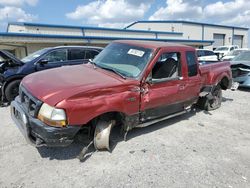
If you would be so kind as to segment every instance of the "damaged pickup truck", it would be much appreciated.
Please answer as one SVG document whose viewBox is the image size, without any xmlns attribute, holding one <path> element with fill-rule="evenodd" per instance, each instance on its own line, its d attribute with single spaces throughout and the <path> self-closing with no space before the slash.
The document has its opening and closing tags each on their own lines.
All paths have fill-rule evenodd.
<svg viewBox="0 0 250 188">
<path fill-rule="evenodd" d="M 72 143 L 78 132 L 87 132 L 93 140 L 96 150 L 109 149 L 109 137 L 113 126 L 120 126 L 124 136 L 132 129 L 136 127 L 144 127 L 155 123 L 187 112 L 196 104 L 205 110 L 212 110 L 220 107 L 222 99 L 222 91 L 231 87 L 232 79 L 230 63 L 222 62 L 199 66 L 195 49 L 187 46 L 161 42 L 145 41 L 135 41 L 124 40 L 111 42 L 94 60 L 87 64 L 68 67 L 63 67 L 40 72 L 25 77 L 21 83 L 19 95 L 11 104 L 11 112 L 12 118 L 27 140 L 36 146 L 66 146 Z"/>
<path fill-rule="evenodd" d="M 239 87 L 243 87 L 250 88 L 250 50 L 243 52 L 234 58 L 231 62 L 231 66 L 233 79 L 235 83 L 238 83 Z"/>
</svg>

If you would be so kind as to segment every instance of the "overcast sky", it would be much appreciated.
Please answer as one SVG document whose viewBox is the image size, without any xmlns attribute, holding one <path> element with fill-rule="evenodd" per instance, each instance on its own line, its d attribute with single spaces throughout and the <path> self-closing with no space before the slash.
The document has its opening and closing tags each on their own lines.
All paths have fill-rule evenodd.
<svg viewBox="0 0 250 188">
<path fill-rule="evenodd" d="M 87 0 L 0 0 L 0 31 L 6 31 L 6 26 L 8 21 L 19 21 L 45 23 L 55 24 L 76 25 L 88 25 L 108 27 L 117 27 L 122 28 L 132 22 L 139 20 L 176 20 L 178 19 L 220 24 L 250 27 L 250 0 L 223 0 L 219 1 L 215 0 L 98 0 L 100 1 L 92 0 L 93 1 Z"/>
</svg>

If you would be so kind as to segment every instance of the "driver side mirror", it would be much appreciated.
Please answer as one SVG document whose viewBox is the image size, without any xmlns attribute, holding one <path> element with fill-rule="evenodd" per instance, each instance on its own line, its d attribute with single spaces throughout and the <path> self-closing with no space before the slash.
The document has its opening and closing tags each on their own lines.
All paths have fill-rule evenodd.
<svg viewBox="0 0 250 188">
<path fill-rule="evenodd" d="M 48 64 L 48 60 L 44 59 L 42 59 L 36 63 L 40 64 L 42 66 L 46 64 Z"/>
</svg>

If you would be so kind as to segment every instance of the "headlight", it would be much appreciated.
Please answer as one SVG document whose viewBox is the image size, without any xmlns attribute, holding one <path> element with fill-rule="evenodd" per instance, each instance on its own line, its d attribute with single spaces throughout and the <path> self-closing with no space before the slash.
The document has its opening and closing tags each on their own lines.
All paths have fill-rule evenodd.
<svg viewBox="0 0 250 188">
<path fill-rule="evenodd" d="M 58 127 L 62 127 L 66 126 L 67 122 L 66 121 L 66 115 L 64 110 L 62 109 L 58 109 L 48 105 L 49 104 L 44 103 L 43 104 L 40 109 L 38 115 L 38 119 L 47 124 L 48 125 Z"/>
</svg>

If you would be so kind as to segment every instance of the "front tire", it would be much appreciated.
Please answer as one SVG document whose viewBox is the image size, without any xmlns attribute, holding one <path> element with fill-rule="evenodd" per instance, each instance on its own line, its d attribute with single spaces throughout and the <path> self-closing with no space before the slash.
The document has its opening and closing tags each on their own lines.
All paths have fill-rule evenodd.
<svg viewBox="0 0 250 188">
<path fill-rule="evenodd" d="M 97 150 L 106 150 L 110 151 L 110 135 L 112 128 L 115 124 L 115 120 L 99 120 L 96 125 L 94 136 L 94 145 Z"/>
<path fill-rule="evenodd" d="M 5 90 L 5 98 L 6 98 L 8 102 L 10 102 L 14 100 L 17 95 L 18 97 L 19 91 L 19 87 L 21 80 L 15 80 L 11 82 L 7 85 L 7 86 Z"/>
</svg>

